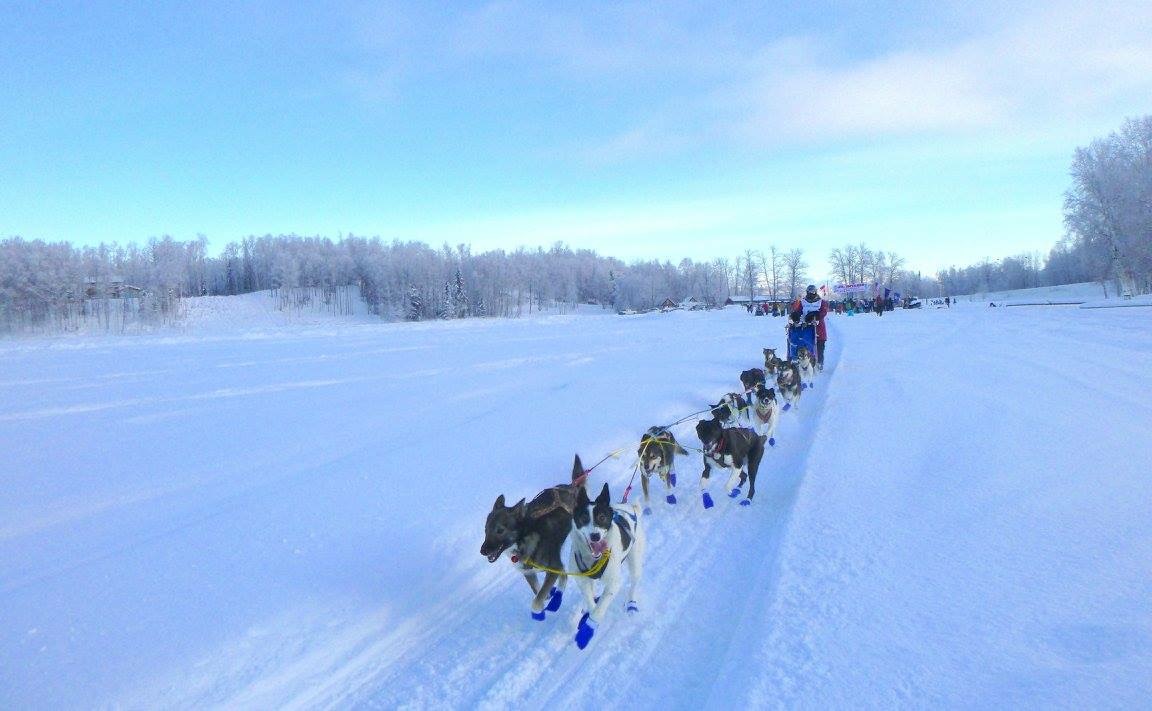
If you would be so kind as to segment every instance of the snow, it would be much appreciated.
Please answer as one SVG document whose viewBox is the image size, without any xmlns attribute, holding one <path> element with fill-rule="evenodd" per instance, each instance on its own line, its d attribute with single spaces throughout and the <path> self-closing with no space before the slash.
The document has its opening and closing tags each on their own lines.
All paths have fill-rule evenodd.
<svg viewBox="0 0 1152 711">
<path fill-rule="evenodd" d="M 1082 304 L 1079 308 L 1112 308 L 1145 307 L 1152 306 L 1152 295 L 1139 295 L 1128 298 L 1113 298 L 1089 301 Z"/>
<path fill-rule="evenodd" d="M 0 526 L 0 708 L 306 707 L 427 708 L 589 707 L 623 702 L 635 707 L 1140 707 L 1152 691 L 1151 480 L 1152 324 L 1142 309 L 926 309 L 832 319 L 826 371 L 794 412 L 785 413 L 758 480 L 756 503 L 743 510 L 713 485 L 716 509 L 699 507 L 699 454 L 679 460 L 680 506 L 669 507 L 656 481 L 639 615 L 613 610 L 583 653 L 571 642 L 580 612 L 576 585 L 569 586 L 562 609 L 540 624 L 528 618 L 529 590 L 505 559 L 491 565 L 479 554 L 484 518 L 499 493 L 515 500 L 567 479 L 575 451 L 589 464 L 622 447 L 592 474 L 589 487 L 608 481 L 617 500 L 628 482 L 636 444 L 647 426 L 675 421 L 737 388 L 739 371 L 760 364 L 762 347 L 784 346 L 783 320 L 729 310 L 629 316 L 574 314 L 522 319 L 379 325 L 359 316 L 277 323 L 229 311 L 236 302 L 219 302 L 212 315 L 175 335 L 0 341 L 0 445 L 5 453 Z M 690 420 L 674 429 L 684 444 L 697 445 Z"/>
<path fill-rule="evenodd" d="M 1079 304 L 1088 301 L 1105 300 L 1105 288 L 1097 281 L 1080 283 L 971 294 L 953 297 L 957 304 L 971 303 L 985 307 L 990 301 L 998 305 L 1060 305 Z M 1116 297 L 1115 286 L 1113 282 L 1106 291 L 1110 301 Z"/>
</svg>

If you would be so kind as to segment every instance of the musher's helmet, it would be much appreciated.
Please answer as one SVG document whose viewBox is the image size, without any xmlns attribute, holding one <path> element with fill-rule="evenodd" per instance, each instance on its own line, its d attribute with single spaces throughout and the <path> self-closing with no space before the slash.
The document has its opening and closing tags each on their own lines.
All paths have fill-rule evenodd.
<svg viewBox="0 0 1152 711">
<path fill-rule="evenodd" d="M 806 288 L 806 294 L 813 295 L 817 293 L 817 287 L 813 284 L 809 284 Z"/>
</svg>

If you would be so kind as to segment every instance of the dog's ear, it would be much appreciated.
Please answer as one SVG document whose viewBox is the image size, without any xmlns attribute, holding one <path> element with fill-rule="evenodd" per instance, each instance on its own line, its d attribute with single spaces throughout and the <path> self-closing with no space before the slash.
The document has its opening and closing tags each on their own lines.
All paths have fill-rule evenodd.
<svg viewBox="0 0 1152 711">
<path fill-rule="evenodd" d="M 586 473 L 582 465 L 582 463 L 578 454 L 575 454 L 574 459 L 572 473 L 571 477 L 572 483 L 581 484 L 582 486 L 586 477 Z"/>
<path fill-rule="evenodd" d="M 503 494 L 502 494 L 497 497 L 493 506 L 493 510 L 504 507 L 505 503 L 505 498 Z"/>
<path fill-rule="evenodd" d="M 578 490 L 577 495 L 577 499 L 576 504 L 577 508 L 587 507 L 590 502 L 585 488 L 582 485 Z"/>
<path fill-rule="evenodd" d="M 610 504 L 610 497 L 609 486 L 607 482 L 605 482 L 600 493 L 597 497 L 596 502 L 598 504 Z"/>
<path fill-rule="evenodd" d="M 518 503 L 514 505 L 511 509 L 513 516 L 518 518 L 523 516 L 525 507 L 525 503 L 526 499 L 522 498 Z"/>
</svg>

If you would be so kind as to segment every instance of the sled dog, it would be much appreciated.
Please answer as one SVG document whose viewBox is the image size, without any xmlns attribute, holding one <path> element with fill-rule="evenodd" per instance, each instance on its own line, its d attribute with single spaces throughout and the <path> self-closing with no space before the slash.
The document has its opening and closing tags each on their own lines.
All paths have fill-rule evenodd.
<svg viewBox="0 0 1152 711">
<path fill-rule="evenodd" d="M 622 566 L 627 561 L 629 572 L 629 583 L 627 609 L 630 613 L 638 612 L 637 589 L 642 572 L 645 547 L 644 531 L 641 524 L 637 505 L 613 505 L 610 499 L 609 486 L 605 483 L 599 495 L 592 502 L 583 488 L 579 489 L 570 532 L 570 570 L 577 579 L 583 598 L 585 612 L 579 621 L 575 640 L 580 650 L 586 647 L 616 596 L 622 584 Z M 597 579 L 603 586 L 598 600 L 594 595 Z"/>
<path fill-rule="evenodd" d="M 758 368 L 746 370 L 740 374 L 740 380 L 746 396 L 754 392 L 757 386 L 766 383 L 765 372 Z"/>
<path fill-rule="evenodd" d="M 775 446 L 774 432 L 779 420 L 779 409 L 774 388 L 770 388 L 761 383 L 753 395 L 751 407 L 751 418 L 753 429 L 766 440 L 770 446 Z"/>
<path fill-rule="evenodd" d="M 764 372 L 768 375 L 775 376 L 778 372 L 778 370 L 784 361 L 776 356 L 775 349 L 769 348 L 763 348 L 764 360 Z"/>
<path fill-rule="evenodd" d="M 644 513 L 650 513 L 649 502 L 649 478 L 655 474 L 662 480 L 667 491 L 666 500 L 668 504 L 676 504 L 675 494 L 670 490 L 676 487 L 676 475 L 673 469 L 675 456 L 689 454 L 677 441 L 667 428 L 656 426 L 649 428 L 642 437 L 637 451 L 645 506 Z"/>
<path fill-rule="evenodd" d="M 777 376 L 777 389 L 786 402 L 782 409 L 787 410 L 793 406 L 797 406 L 802 390 L 802 382 L 799 367 L 794 361 L 784 361 Z"/>
<path fill-rule="evenodd" d="M 484 541 L 479 552 L 492 564 L 507 551 L 511 561 L 524 576 L 534 595 L 531 606 L 532 618 L 544 620 L 546 610 L 554 612 L 559 609 L 566 580 L 563 564 L 561 549 L 570 532 L 573 512 L 580 493 L 584 492 L 585 474 L 578 454 L 574 460 L 571 483 L 558 485 L 545 489 L 526 505 L 523 498 L 511 507 L 506 507 L 504 494 L 499 495 L 486 519 Z M 537 569 L 546 569 L 542 585 L 537 578 Z"/>
<path fill-rule="evenodd" d="M 807 383 L 809 387 L 814 380 L 816 369 L 815 364 L 815 360 L 807 347 L 801 346 L 797 351 L 797 362 L 802 378 L 802 382 Z"/>
<path fill-rule="evenodd" d="M 731 498 L 737 497 L 746 480 L 749 485 L 747 497 L 739 503 L 743 506 L 750 505 L 755 492 L 755 481 L 764 451 L 765 438 L 750 429 L 741 427 L 733 428 L 725 427 L 719 420 L 700 420 L 695 427 L 702 444 L 704 469 L 701 475 L 702 496 L 704 508 L 710 508 L 714 505 L 708 489 L 712 467 L 728 469 L 731 473 L 726 485 Z"/>
<path fill-rule="evenodd" d="M 739 427 L 744 426 L 746 412 L 748 404 L 743 395 L 736 393 L 727 393 L 711 410 L 712 417 L 722 422 L 725 427 Z"/>
</svg>

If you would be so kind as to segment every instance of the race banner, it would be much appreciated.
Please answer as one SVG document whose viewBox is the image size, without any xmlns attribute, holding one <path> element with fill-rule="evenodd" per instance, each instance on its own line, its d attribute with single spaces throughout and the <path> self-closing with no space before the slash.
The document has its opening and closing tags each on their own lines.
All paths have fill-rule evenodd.
<svg viewBox="0 0 1152 711">
<path fill-rule="evenodd" d="M 833 290 L 838 294 L 844 295 L 861 294 L 869 293 L 873 288 L 867 283 L 856 283 L 854 284 L 838 284 L 834 285 Z"/>
</svg>

